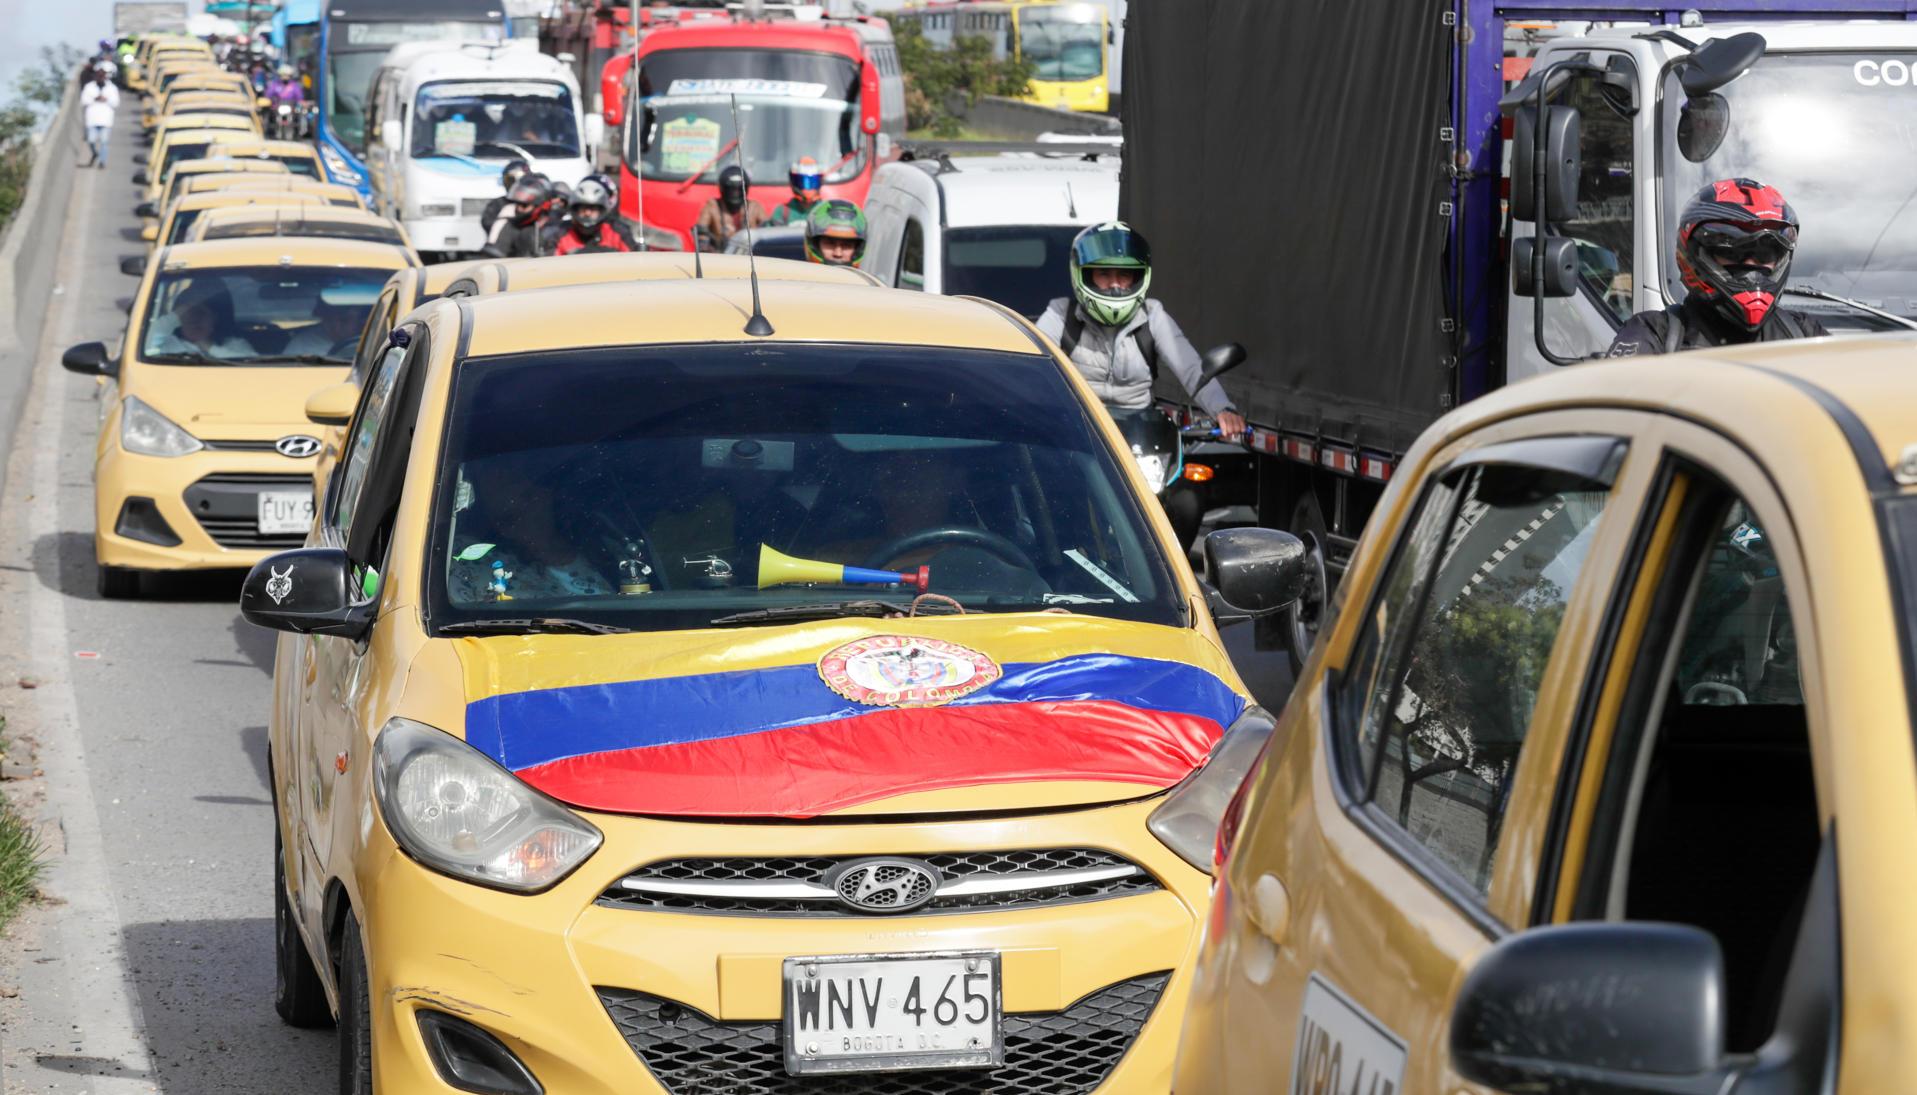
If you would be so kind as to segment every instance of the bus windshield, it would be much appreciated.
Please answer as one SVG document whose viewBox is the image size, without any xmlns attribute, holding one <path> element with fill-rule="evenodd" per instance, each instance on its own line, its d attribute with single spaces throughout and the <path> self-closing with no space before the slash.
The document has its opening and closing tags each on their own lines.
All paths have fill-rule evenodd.
<svg viewBox="0 0 1917 1095">
<path fill-rule="evenodd" d="M 1105 33 L 1098 8 L 1088 3 L 1030 5 L 1018 9 L 1017 16 L 1020 55 L 1033 64 L 1033 79 L 1053 81 L 1074 81 L 1096 79 L 1104 74 Z"/>
<path fill-rule="evenodd" d="M 419 90 L 412 123 L 411 155 L 416 158 L 439 156 L 503 158 L 517 156 L 528 158 L 567 158 L 580 156 L 580 143 L 572 94 L 564 84 L 546 81 L 444 81 L 427 84 Z"/>
<path fill-rule="evenodd" d="M 1917 319 L 1917 182 L 1910 168 L 1917 162 L 1917 128 L 1910 123 L 1908 73 L 1917 63 L 1917 54 L 1819 53 L 1767 55 L 1742 77 L 1715 92 L 1721 101 L 1689 104 L 1674 73 L 1665 84 L 1660 132 L 1660 157 L 1666 206 L 1663 224 L 1669 227 L 1692 194 L 1712 180 L 1746 176 L 1780 189 L 1799 217 L 1803 228 L 1790 271 L 1790 284 L 1851 298 L 1896 314 Z M 1791 310 L 1813 314 L 1831 329 L 1882 329 L 1885 323 L 1841 304 L 1789 295 L 1784 302 Z M 1724 136 L 1715 149 L 1697 135 L 1717 130 Z M 1666 285 L 1682 284 L 1672 261 L 1667 259 Z M 1701 124 L 1706 115 L 1718 125 Z"/>
<path fill-rule="evenodd" d="M 390 48 L 403 42 L 433 39 L 490 40 L 502 37 L 503 25 L 496 21 L 451 20 L 422 22 L 384 21 L 367 22 L 341 21 L 330 24 L 327 47 L 325 108 L 334 134 L 351 149 L 362 152 L 365 146 L 365 100 L 380 63 Z"/>
<path fill-rule="evenodd" d="M 639 164 L 646 179 L 715 182 L 722 167 L 735 162 L 736 135 L 730 106 L 736 101 L 739 123 L 745 130 L 743 157 L 748 176 L 761 184 L 785 179 L 791 164 L 808 155 L 825 167 L 826 182 L 843 182 L 857 177 L 864 166 L 864 139 L 860 129 L 858 66 L 849 58 L 825 54 L 767 50 L 690 50 L 659 53 L 644 59 L 639 81 L 644 113 L 641 126 L 629 127 L 628 163 Z"/>
</svg>

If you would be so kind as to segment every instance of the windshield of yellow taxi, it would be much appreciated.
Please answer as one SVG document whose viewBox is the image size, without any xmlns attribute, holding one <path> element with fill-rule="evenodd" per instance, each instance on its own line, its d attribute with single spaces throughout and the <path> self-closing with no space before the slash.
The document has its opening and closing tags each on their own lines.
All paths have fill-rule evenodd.
<svg viewBox="0 0 1917 1095">
<path fill-rule="evenodd" d="M 654 347 L 471 361 L 455 377 L 427 574 L 434 623 L 561 616 L 648 631 L 700 627 L 730 613 L 879 599 L 906 607 L 922 590 L 955 599 L 969 611 L 1068 611 L 1182 626 L 1184 606 L 1138 500 L 1052 359 L 1038 356 L 927 348 L 762 344 Z"/>
<path fill-rule="evenodd" d="M 339 267 L 262 266 L 204 269 L 163 273 L 154 286 L 140 329 L 140 360 L 161 364 L 241 366 L 252 365 L 349 365 L 373 301 L 393 271 L 386 269 Z"/>
</svg>

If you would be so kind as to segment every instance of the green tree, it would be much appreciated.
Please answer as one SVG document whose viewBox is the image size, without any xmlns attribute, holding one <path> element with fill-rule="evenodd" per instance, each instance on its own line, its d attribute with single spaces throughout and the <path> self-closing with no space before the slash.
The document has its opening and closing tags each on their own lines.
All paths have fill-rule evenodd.
<svg viewBox="0 0 1917 1095">
<path fill-rule="evenodd" d="M 984 95 L 1021 96 L 1028 92 L 1032 73 L 1031 62 L 1021 59 L 994 59 L 991 43 L 982 38 L 960 36 L 951 48 L 940 49 L 927 40 L 916 23 L 902 21 L 893 25 L 906 84 L 908 127 L 915 130 L 929 129 L 938 136 L 952 137 L 963 130 L 963 114 Z"/>
</svg>

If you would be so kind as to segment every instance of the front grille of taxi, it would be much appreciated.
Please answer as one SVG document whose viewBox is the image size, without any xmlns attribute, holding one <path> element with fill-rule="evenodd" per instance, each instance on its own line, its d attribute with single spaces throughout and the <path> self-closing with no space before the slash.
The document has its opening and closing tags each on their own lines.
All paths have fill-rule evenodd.
<svg viewBox="0 0 1917 1095">
<path fill-rule="evenodd" d="M 1151 1015 L 1170 976 L 1162 971 L 1099 989 L 1060 1012 L 1013 1014 L 1003 1016 L 1004 1065 L 988 1069 L 955 1069 L 892 1073 L 859 1073 L 794 1077 L 785 1072 L 782 1026 L 778 1021 L 720 1022 L 677 1002 L 629 990 L 601 988 L 597 992 L 625 1040 L 670 1095 L 961 1095 L 1069 1095 L 1093 1091 L 1110 1075 Z"/>
<path fill-rule="evenodd" d="M 312 475 L 284 475 L 264 473 L 220 473 L 202 477 L 185 490 L 184 499 L 187 508 L 211 538 L 222 547 L 242 549 L 280 549 L 301 547 L 305 541 L 306 533 L 262 535 L 257 529 L 257 495 L 262 491 L 278 489 L 311 489 Z"/>
<path fill-rule="evenodd" d="M 620 908 L 732 915 L 792 917 L 850 917 L 876 915 L 844 905 L 826 879 L 841 866 L 871 856 L 767 858 L 683 858 L 652 863 L 617 881 L 600 896 L 599 905 Z M 931 867 L 941 880 L 933 898 L 914 914 L 1025 908 L 1084 902 L 1151 892 L 1161 888 L 1156 879 L 1137 864 L 1110 852 L 1069 848 L 935 854 L 907 857 Z"/>
</svg>

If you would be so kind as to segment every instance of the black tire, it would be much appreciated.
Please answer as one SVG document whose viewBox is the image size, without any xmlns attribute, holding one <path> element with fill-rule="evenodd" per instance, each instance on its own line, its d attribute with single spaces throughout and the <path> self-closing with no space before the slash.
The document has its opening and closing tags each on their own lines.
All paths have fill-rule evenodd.
<svg viewBox="0 0 1917 1095">
<path fill-rule="evenodd" d="M 129 599 L 138 597 L 141 591 L 141 576 L 139 572 L 130 569 L 100 564 L 97 568 L 96 591 L 104 599 Z"/>
<path fill-rule="evenodd" d="M 275 1008 L 282 1020 L 289 1025 L 301 1028 L 315 1028 L 331 1025 L 333 1018 L 319 974 L 295 922 L 287 892 L 283 852 L 276 819 L 275 828 L 274 869 L 276 980 Z"/>
<path fill-rule="evenodd" d="M 1308 494 L 1294 508 L 1290 530 L 1304 542 L 1312 575 L 1303 594 L 1284 610 L 1285 649 L 1294 680 L 1300 674 L 1322 627 L 1330 593 L 1325 562 L 1324 546 L 1327 529 L 1315 498 Z"/>
<path fill-rule="evenodd" d="M 356 916 L 349 911 L 343 928 L 340 961 L 338 1042 L 339 1046 L 338 1073 L 340 1095 L 373 1095 L 371 1014 L 366 957 Z"/>
</svg>

